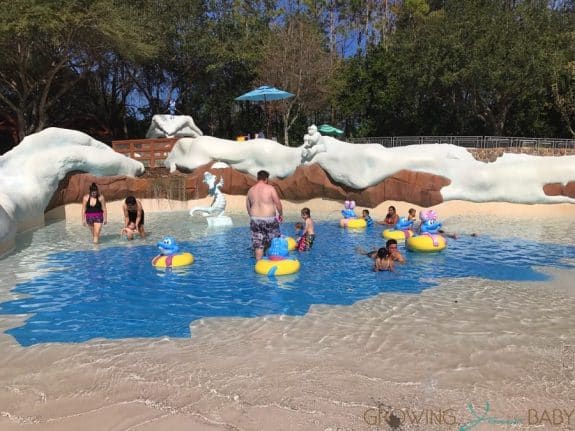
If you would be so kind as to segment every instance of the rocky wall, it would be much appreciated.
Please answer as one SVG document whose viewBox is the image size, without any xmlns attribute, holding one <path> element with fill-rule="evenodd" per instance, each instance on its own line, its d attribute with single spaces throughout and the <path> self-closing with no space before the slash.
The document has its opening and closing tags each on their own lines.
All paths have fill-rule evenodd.
<svg viewBox="0 0 575 431">
<path fill-rule="evenodd" d="M 70 203 L 79 203 L 87 192 L 91 183 L 95 182 L 108 201 L 122 200 L 130 194 L 140 198 L 165 198 L 179 200 L 199 199 L 207 196 L 208 188 L 203 182 L 203 173 L 208 170 L 224 178 L 223 193 L 233 195 L 245 195 L 250 187 L 257 181 L 254 177 L 229 168 L 223 169 L 212 169 L 210 163 L 186 174 L 180 173 L 171 174 L 165 169 L 148 169 L 143 177 L 134 178 L 125 176 L 99 177 L 79 172 L 71 172 L 61 181 L 46 210 L 52 209 Z M 358 205 L 372 208 L 387 200 L 408 202 L 425 207 L 432 206 L 443 202 L 441 188 L 450 184 L 449 179 L 431 174 L 402 170 L 374 186 L 358 190 L 339 184 L 332 180 L 325 171 L 317 165 L 299 166 L 293 174 L 284 180 L 275 179 L 269 181 L 277 188 L 280 198 L 293 201 L 302 201 L 314 198 L 323 198 L 337 200 L 354 199 Z"/>
<path fill-rule="evenodd" d="M 71 172 L 61 181 L 48 206 L 45 211 L 70 203 L 79 203 L 87 192 L 91 183 L 95 182 L 108 201 L 122 200 L 130 194 L 139 198 L 179 200 L 184 201 L 203 198 L 208 195 L 208 188 L 203 182 L 203 173 L 208 170 L 224 179 L 223 193 L 231 195 L 245 195 L 250 187 L 257 181 L 254 177 L 230 168 L 220 169 L 213 169 L 211 163 L 200 167 L 189 173 L 177 172 L 171 175 L 166 168 L 148 169 L 143 176 L 137 178 L 125 176 L 98 177 L 80 172 Z M 440 189 L 450 184 L 450 179 L 441 176 L 405 170 L 401 170 L 374 186 L 359 190 L 337 183 L 318 165 L 299 166 L 294 174 L 282 180 L 276 179 L 269 181 L 277 188 L 280 198 L 292 201 L 303 201 L 315 198 L 321 198 L 339 201 L 354 199 L 359 206 L 373 208 L 385 201 L 401 201 L 424 207 L 434 206 L 444 201 Z M 547 196 L 558 196 L 562 195 L 575 198 L 575 182 L 569 182 L 565 184 L 553 183 L 544 185 L 543 190 Z M 498 150 L 476 150 L 476 157 L 486 157 L 492 162 L 491 158 L 501 154 Z"/>
</svg>

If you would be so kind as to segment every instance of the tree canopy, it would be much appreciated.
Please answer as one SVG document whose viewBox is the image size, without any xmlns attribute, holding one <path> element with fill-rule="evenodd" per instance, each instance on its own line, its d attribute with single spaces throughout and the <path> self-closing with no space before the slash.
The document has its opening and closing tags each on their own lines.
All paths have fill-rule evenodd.
<svg viewBox="0 0 575 431">
<path fill-rule="evenodd" d="M 345 130 L 347 136 L 400 135 L 517 135 L 575 137 L 575 2 L 569 0 L 357 0 L 350 1 L 190 0 L 0 0 L 0 95 L 0 131 L 11 127 L 18 139 L 47 127 L 69 124 L 74 117 L 94 118 L 111 132 L 113 138 L 142 137 L 152 115 L 167 112 L 169 99 L 177 100 L 177 113 L 191 115 L 204 133 L 229 138 L 243 132 L 261 130 L 267 117 L 273 133 L 282 143 L 298 145 L 309 124 L 326 122 Z M 234 98 L 262 84 L 275 86 L 295 94 L 294 98 L 269 105 L 267 115 L 260 105 L 235 103 Z"/>
</svg>

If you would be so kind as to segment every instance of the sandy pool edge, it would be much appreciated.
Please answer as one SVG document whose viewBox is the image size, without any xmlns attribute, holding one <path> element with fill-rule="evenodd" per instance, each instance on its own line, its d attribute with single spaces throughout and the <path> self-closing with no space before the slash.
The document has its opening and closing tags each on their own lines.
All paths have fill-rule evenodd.
<svg viewBox="0 0 575 431">
<path fill-rule="evenodd" d="M 568 218 L 575 216 L 575 204 L 564 203 L 552 204 L 521 204 L 505 202 L 496 202 L 478 203 L 466 201 L 449 201 L 430 207 L 436 211 L 442 219 L 459 215 L 488 215 L 501 217 L 510 216 L 527 219 L 533 217 Z M 315 198 L 310 200 L 300 201 L 281 200 L 286 214 L 298 214 L 302 208 L 307 207 L 311 209 L 313 218 L 339 218 L 339 212 L 343 207 L 343 202 L 320 198 Z M 153 213 L 158 212 L 187 211 L 196 206 L 209 206 L 213 199 L 209 197 L 197 200 L 179 201 L 164 199 L 140 199 L 146 212 Z M 373 218 L 384 218 L 390 205 L 395 206 L 399 215 L 407 215 L 408 209 L 414 208 L 418 211 L 424 207 L 405 202 L 385 201 L 374 208 L 357 206 L 357 211 L 368 208 Z M 80 204 L 73 203 L 48 211 L 45 215 L 45 220 L 53 220 L 66 219 L 67 221 L 80 223 Z M 226 211 L 232 214 L 245 214 L 245 197 L 240 195 L 226 195 L 227 203 Z M 122 219 L 122 201 L 107 202 L 108 218 L 113 221 Z"/>
</svg>

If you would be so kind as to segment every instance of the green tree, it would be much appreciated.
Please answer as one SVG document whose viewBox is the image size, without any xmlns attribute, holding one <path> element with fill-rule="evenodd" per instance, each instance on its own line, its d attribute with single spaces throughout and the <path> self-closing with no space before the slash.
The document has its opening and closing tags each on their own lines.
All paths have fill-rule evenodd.
<svg viewBox="0 0 575 431">
<path fill-rule="evenodd" d="M 183 27 L 185 31 L 178 30 L 176 50 L 178 54 L 174 76 L 182 112 L 193 114 L 198 126 L 211 135 L 229 137 L 243 131 L 255 130 L 262 125 L 256 122 L 253 115 L 247 115 L 249 121 L 245 122 L 246 116 L 236 113 L 238 106 L 234 98 L 252 88 L 256 77 L 256 66 L 261 60 L 262 45 L 269 31 L 269 24 L 276 15 L 275 2 L 264 0 L 241 1 L 233 0 L 206 1 L 204 16 L 196 18 L 197 25 Z"/>
<path fill-rule="evenodd" d="M 575 139 L 575 62 L 572 61 L 568 63 L 563 71 L 557 77 L 556 81 L 552 84 L 552 88 L 555 104 L 560 114 L 571 137 Z"/>
<path fill-rule="evenodd" d="M 410 0 L 398 12 L 398 25 L 389 45 L 369 50 L 362 64 L 361 82 L 369 87 L 361 112 L 365 112 L 363 133 L 408 134 L 537 134 L 552 130 L 551 84 L 557 65 L 557 54 L 564 49 L 558 29 L 560 12 L 548 7 L 547 2 L 534 0 L 513 3 L 497 0 L 452 0 L 430 9 L 420 0 Z M 357 79 L 357 73 L 348 71 L 349 79 Z M 350 82 L 347 87 L 353 87 L 354 83 Z M 356 99 L 351 105 L 358 105 Z"/>
<path fill-rule="evenodd" d="M 557 54 L 557 65 L 552 86 L 553 97 L 555 106 L 559 112 L 565 126 L 571 138 L 575 138 L 575 32 L 573 29 L 575 25 L 575 2 L 567 2 L 563 5 L 565 9 L 559 9 L 563 12 L 560 16 L 563 27 L 557 26 L 557 31 L 560 33 L 562 44 L 565 48 Z"/>
<path fill-rule="evenodd" d="M 147 37 L 146 22 L 141 20 L 137 8 L 131 7 L 130 2 L 116 2 L 112 0 L 97 0 L 93 1 L 75 0 L 2 0 L 0 20 L 0 49 L 7 54 L 0 58 L 0 99 L 17 119 L 20 140 L 29 133 L 40 131 L 50 123 L 50 112 L 58 109 L 58 104 L 69 91 L 98 65 L 98 58 L 111 51 L 126 57 L 135 59 L 155 55 L 158 47 Z"/>
<path fill-rule="evenodd" d="M 553 11 L 547 8 L 546 2 L 538 1 L 523 2 L 515 7 L 509 8 L 498 0 L 480 2 L 467 1 L 455 6 L 446 7 L 450 24 L 461 31 L 464 24 L 470 27 L 465 42 L 465 50 L 468 54 L 461 76 L 461 83 L 470 93 L 472 97 L 471 101 L 474 112 L 485 125 L 488 133 L 498 135 L 505 134 L 508 116 L 512 109 L 516 111 L 522 107 L 527 107 L 541 101 L 541 97 L 548 93 L 551 84 L 553 59 L 558 40 L 554 27 Z"/>
<path fill-rule="evenodd" d="M 298 13 L 286 21 L 285 25 L 275 28 L 264 47 L 263 54 L 258 70 L 258 81 L 262 84 L 273 85 L 293 93 L 295 97 L 274 103 L 274 107 L 281 116 L 282 120 L 285 144 L 289 145 L 289 131 L 301 115 L 310 115 L 315 112 L 322 111 L 327 107 L 331 93 L 332 64 L 330 56 L 324 44 L 324 37 L 315 24 Z"/>
</svg>

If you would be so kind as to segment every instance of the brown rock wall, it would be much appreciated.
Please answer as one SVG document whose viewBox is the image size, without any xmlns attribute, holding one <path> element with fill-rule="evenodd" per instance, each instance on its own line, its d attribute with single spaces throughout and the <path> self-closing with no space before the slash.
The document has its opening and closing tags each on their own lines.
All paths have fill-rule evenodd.
<svg viewBox="0 0 575 431">
<path fill-rule="evenodd" d="M 569 181 L 565 186 L 563 190 L 564 192 L 563 194 L 571 198 L 575 198 L 575 181 Z"/>
<path fill-rule="evenodd" d="M 250 187 L 256 182 L 255 178 L 233 169 L 212 169 L 209 164 L 200 167 L 188 174 L 177 173 L 171 174 L 165 169 L 148 169 L 143 177 L 136 178 L 124 176 L 98 177 L 83 172 L 71 172 L 61 182 L 46 209 L 49 210 L 68 203 L 80 202 L 92 182 L 97 183 L 101 191 L 108 201 L 122 200 L 130 194 L 140 198 L 165 198 L 179 200 L 199 199 L 207 196 L 208 188 L 203 182 L 203 175 L 206 170 L 224 178 L 223 192 L 230 195 L 245 195 Z M 357 205 L 373 208 L 385 201 L 405 201 L 425 208 L 443 202 L 441 189 L 451 183 L 449 179 L 426 173 L 402 170 L 387 178 L 378 184 L 361 190 L 357 190 L 335 182 L 319 165 L 299 166 L 291 177 L 281 180 L 273 180 L 269 182 L 276 187 L 281 198 L 293 201 L 303 201 L 314 198 L 341 200 L 351 199 L 356 201 Z M 567 196 L 575 199 L 575 180 L 564 185 L 560 183 L 551 183 L 544 186 L 544 193 L 549 196 Z"/>
<path fill-rule="evenodd" d="M 551 196 L 558 196 L 563 194 L 563 185 L 560 183 L 550 183 L 543 186 L 543 190 L 546 195 Z"/>
<path fill-rule="evenodd" d="M 140 198 L 173 198 L 179 200 L 191 199 L 195 191 L 193 185 L 190 192 L 184 187 L 185 177 L 181 175 L 152 178 L 148 177 L 110 176 L 100 177 L 77 171 L 68 173 L 64 179 L 60 181 L 59 186 L 49 203 L 45 211 L 70 203 L 80 203 L 84 195 L 88 193 L 89 188 L 92 183 L 97 183 L 100 192 L 109 201 L 122 200 L 130 194 Z"/>
<path fill-rule="evenodd" d="M 563 195 L 571 198 L 575 198 L 575 181 L 571 181 L 564 185 L 560 183 L 551 183 L 544 185 L 543 190 L 546 195 L 551 196 L 559 196 Z"/>
<path fill-rule="evenodd" d="M 212 169 L 210 164 L 199 167 L 189 174 L 176 173 L 171 175 L 165 170 L 149 170 L 143 177 L 137 178 L 123 176 L 99 177 L 80 172 L 72 172 L 62 181 L 48 205 L 47 210 L 69 203 L 80 202 L 88 190 L 91 183 L 95 182 L 108 201 L 121 200 L 130 194 L 140 198 L 167 198 L 182 200 L 202 198 L 207 196 L 208 188 L 203 182 L 204 172 L 208 170 L 224 179 L 223 193 L 234 195 L 245 195 L 250 187 L 257 181 L 254 177 L 232 169 Z M 374 186 L 359 190 L 354 189 L 335 182 L 329 176 L 318 164 L 297 167 L 293 175 L 282 180 L 273 180 L 269 182 L 276 187 L 281 198 L 293 201 L 302 201 L 318 197 L 336 200 L 354 199 L 358 205 L 372 208 L 387 200 L 405 201 L 425 207 L 442 203 L 441 188 L 449 184 L 449 179 L 431 174 L 402 170 Z"/>
</svg>

